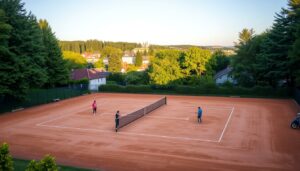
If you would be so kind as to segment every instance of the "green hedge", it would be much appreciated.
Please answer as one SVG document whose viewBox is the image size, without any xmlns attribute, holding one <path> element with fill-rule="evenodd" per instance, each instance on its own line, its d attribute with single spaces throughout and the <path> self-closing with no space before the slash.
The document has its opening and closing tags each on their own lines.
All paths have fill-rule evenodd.
<svg viewBox="0 0 300 171">
<path fill-rule="evenodd" d="M 210 95 L 231 96 L 254 97 L 269 97 L 286 98 L 291 97 L 291 93 L 290 89 L 286 88 L 275 89 L 270 87 L 255 87 L 251 88 L 237 87 L 221 87 L 209 85 L 199 86 L 182 86 L 170 85 L 166 86 L 152 85 L 130 85 L 126 86 L 114 85 L 102 85 L 98 88 L 100 92 L 113 92 L 136 93 L 153 93 L 170 94 L 193 95 Z"/>
</svg>

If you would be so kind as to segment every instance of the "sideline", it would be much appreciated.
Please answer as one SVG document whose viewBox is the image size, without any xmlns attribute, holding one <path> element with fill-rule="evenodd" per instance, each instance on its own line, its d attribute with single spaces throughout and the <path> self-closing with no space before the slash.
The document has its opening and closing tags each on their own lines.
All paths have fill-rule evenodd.
<svg viewBox="0 0 300 171">
<path fill-rule="evenodd" d="M 220 137 L 219 138 L 218 142 L 221 142 L 222 139 L 227 127 L 230 120 L 232 116 L 233 112 L 235 108 L 233 106 L 230 114 L 225 125 L 225 127 L 224 127 Z"/>
</svg>

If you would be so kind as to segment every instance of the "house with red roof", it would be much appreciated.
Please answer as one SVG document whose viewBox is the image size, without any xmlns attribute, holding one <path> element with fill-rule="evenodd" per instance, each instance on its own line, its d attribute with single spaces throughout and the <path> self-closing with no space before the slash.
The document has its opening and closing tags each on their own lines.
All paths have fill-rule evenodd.
<svg viewBox="0 0 300 171">
<path fill-rule="evenodd" d="M 80 80 L 85 79 L 85 78 L 89 80 L 89 90 L 93 91 L 97 91 L 99 86 L 105 84 L 106 84 L 106 77 L 110 74 L 109 72 L 105 72 L 101 70 L 97 69 L 76 69 L 72 71 L 71 79 L 74 80 Z"/>
</svg>

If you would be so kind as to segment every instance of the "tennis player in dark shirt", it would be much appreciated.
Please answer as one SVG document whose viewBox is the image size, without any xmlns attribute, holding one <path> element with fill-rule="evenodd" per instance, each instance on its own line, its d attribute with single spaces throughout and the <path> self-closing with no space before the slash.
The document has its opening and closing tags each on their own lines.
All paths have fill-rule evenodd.
<svg viewBox="0 0 300 171">
<path fill-rule="evenodd" d="M 119 125 L 119 118 L 120 116 L 119 109 L 116 113 L 115 117 L 116 129 L 115 127 L 116 133 Z"/>
</svg>

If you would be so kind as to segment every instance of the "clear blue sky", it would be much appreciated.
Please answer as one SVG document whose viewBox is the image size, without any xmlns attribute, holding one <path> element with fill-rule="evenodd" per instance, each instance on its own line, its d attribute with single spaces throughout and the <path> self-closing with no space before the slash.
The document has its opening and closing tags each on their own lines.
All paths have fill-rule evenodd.
<svg viewBox="0 0 300 171">
<path fill-rule="evenodd" d="M 244 28 L 253 28 L 256 33 L 260 33 L 271 26 L 274 20 L 274 13 L 280 11 L 282 7 L 286 7 L 287 0 L 23 0 L 26 10 L 31 12 L 39 19 L 46 19 L 50 24 L 58 39 L 63 40 L 82 40 L 95 39 L 109 41 L 148 42 L 151 44 L 183 44 L 206 45 L 216 45 L 231 46 L 238 38 L 238 33 Z"/>
</svg>

